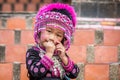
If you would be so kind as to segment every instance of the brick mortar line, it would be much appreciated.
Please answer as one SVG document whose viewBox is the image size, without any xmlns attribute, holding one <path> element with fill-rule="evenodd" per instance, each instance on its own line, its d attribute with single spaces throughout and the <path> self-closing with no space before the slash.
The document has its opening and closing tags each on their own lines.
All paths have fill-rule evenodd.
<svg viewBox="0 0 120 80">
<path fill-rule="evenodd" d="M 120 30 L 120 26 L 109 26 L 97 25 L 78 25 L 77 24 L 76 29 L 101 29 L 114 30 Z"/>
<path fill-rule="evenodd" d="M 111 21 L 120 22 L 120 18 L 83 18 L 77 17 L 77 20 L 80 21 L 91 21 L 89 22 L 94 21 L 99 21 L 97 22 L 106 21 Z"/>
</svg>

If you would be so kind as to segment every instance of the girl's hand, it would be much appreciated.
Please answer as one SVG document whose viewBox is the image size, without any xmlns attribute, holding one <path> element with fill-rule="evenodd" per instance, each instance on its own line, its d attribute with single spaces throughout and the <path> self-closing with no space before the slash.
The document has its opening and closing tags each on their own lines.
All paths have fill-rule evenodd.
<svg viewBox="0 0 120 80">
<path fill-rule="evenodd" d="M 66 52 L 65 48 L 61 42 L 58 42 L 56 46 L 56 51 L 58 52 L 58 56 L 61 58 L 65 56 L 66 56 L 65 53 Z"/>
<path fill-rule="evenodd" d="M 49 55 L 47 56 L 52 57 L 54 53 L 55 47 L 54 43 L 52 42 L 54 41 L 48 40 L 50 41 L 45 41 L 43 44 L 44 48 L 45 46 L 46 51 L 46 55 Z"/>
<path fill-rule="evenodd" d="M 68 63 L 68 58 L 65 53 L 66 53 L 66 50 L 62 43 L 59 42 L 56 46 L 56 49 L 58 53 L 58 55 L 61 59 L 64 64 L 67 65 Z"/>
</svg>

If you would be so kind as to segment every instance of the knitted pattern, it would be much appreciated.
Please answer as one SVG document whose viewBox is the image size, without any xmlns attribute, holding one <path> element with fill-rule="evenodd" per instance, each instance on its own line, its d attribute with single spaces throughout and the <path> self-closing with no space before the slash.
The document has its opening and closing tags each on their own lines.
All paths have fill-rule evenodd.
<svg viewBox="0 0 120 80">
<path fill-rule="evenodd" d="M 72 35 L 75 30 L 76 20 L 76 15 L 74 10 L 72 6 L 71 8 L 71 6 L 67 4 L 57 3 L 52 3 L 54 4 L 50 4 L 46 6 L 45 6 L 39 10 L 35 18 L 34 34 L 34 38 L 36 43 L 39 43 L 37 42 L 39 37 L 38 34 L 40 31 L 46 29 L 46 26 L 50 24 L 51 25 L 57 24 L 62 26 L 63 31 L 65 32 L 64 37 L 66 38 L 66 42 L 65 40 L 63 44 L 65 47 L 67 51 L 70 46 L 71 40 Z M 54 9 L 64 9 L 69 12 L 71 17 L 73 18 L 71 19 L 66 15 L 63 14 L 59 12 L 50 11 Z"/>
</svg>

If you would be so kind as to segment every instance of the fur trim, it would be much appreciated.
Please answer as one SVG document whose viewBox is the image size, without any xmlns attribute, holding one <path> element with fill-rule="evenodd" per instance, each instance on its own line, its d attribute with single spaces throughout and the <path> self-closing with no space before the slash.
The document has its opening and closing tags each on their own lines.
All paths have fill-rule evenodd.
<svg viewBox="0 0 120 80">
<path fill-rule="evenodd" d="M 55 8 L 58 9 L 65 9 L 69 12 L 72 17 L 72 21 L 75 28 L 76 24 L 76 14 L 72 6 L 68 5 L 69 4 L 57 3 L 54 3 L 47 5 L 42 8 L 41 7 L 37 14 L 38 15 L 42 14 L 44 12 L 50 11 Z M 37 15 L 36 17 L 38 17 Z"/>
</svg>

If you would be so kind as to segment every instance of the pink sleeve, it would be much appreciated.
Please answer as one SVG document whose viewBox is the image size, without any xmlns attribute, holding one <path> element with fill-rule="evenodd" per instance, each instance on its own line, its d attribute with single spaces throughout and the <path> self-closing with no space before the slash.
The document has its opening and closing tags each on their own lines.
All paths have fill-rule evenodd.
<svg viewBox="0 0 120 80">
<path fill-rule="evenodd" d="M 66 65 L 65 66 L 63 62 L 62 65 L 65 70 L 66 71 L 71 72 L 72 71 L 74 67 L 74 63 L 68 58 L 68 64 Z"/>
<path fill-rule="evenodd" d="M 43 56 L 41 60 L 39 61 L 48 69 L 52 68 L 50 67 L 53 66 L 54 62 L 53 64 L 53 61 L 46 56 Z"/>
</svg>

